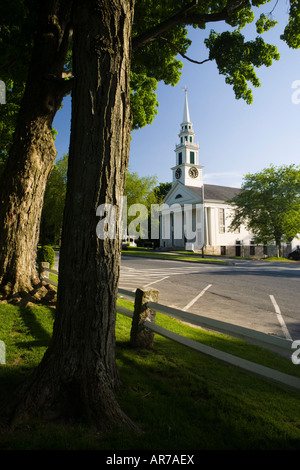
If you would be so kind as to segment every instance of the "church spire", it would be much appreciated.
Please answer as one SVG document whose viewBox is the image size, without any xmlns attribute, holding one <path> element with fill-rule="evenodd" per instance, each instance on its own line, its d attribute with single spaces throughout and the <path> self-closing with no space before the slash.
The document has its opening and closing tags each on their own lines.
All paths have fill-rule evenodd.
<svg viewBox="0 0 300 470">
<path fill-rule="evenodd" d="M 185 92 L 185 101 L 184 105 L 183 120 L 182 124 L 185 123 L 189 123 L 191 122 L 190 119 L 189 109 L 187 95 L 187 89 L 186 87 L 184 88 Z"/>
<path fill-rule="evenodd" d="M 196 186 L 201 187 L 203 183 L 202 180 L 202 166 L 199 165 L 199 146 L 194 141 L 195 136 L 192 123 L 190 119 L 189 109 L 187 95 L 187 87 L 184 88 L 185 94 L 184 108 L 183 115 L 183 121 L 180 126 L 180 134 L 179 132 L 180 143 L 176 145 L 175 151 L 176 155 L 176 166 L 172 167 L 173 173 L 173 184 L 179 182 L 187 186 Z"/>
</svg>

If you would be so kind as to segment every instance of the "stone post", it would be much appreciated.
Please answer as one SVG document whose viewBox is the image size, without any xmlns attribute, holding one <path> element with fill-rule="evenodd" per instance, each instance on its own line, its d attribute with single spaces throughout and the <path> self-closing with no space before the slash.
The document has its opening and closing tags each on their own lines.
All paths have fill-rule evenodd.
<svg viewBox="0 0 300 470">
<path fill-rule="evenodd" d="M 49 277 L 48 272 L 49 267 L 50 269 L 50 264 L 47 262 L 40 262 L 39 265 L 39 276 L 41 281 L 45 280 L 43 279 Z"/>
<path fill-rule="evenodd" d="M 147 304 L 149 301 L 158 302 L 159 291 L 155 289 L 149 288 L 137 288 L 135 296 L 135 304 L 130 337 L 130 342 L 133 347 L 137 347 L 146 349 L 150 349 L 153 347 L 154 333 L 145 327 L 144 324 L 146 321 L 155 322 L 156 312 L 148 308 Z"/>
</svg>

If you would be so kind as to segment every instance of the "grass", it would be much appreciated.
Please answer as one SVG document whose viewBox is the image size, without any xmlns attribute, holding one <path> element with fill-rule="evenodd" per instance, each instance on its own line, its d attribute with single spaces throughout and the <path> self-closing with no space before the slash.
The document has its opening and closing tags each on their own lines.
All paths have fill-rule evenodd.
<svg viewBox="0 0 300 470">
<path fill-rule="evenodd" d="M 150 250 L 143 250 L 132 248 L 128 248 L 130 249 L 122 251 L 122 254 L 128 256 L 133 256 L 149 258 L 174 260 L 198 262 L 207 263 L 207 262 L 212 263 L 227 263 L 227 261 L 218 259 L 208 258 L 204 258 L 200 255 L 194 255 L 186 253 L 186 254 L 179 252 L 172 252 L 169 254 L 165 253 L 161 253 Z"/>
<path fill-rule="evenodd" d="M 224 257 L 224 259 L 214 258 L 207 257 L 207 255 L 203 258 L 201 254 L 192 253 L 192 252 L 176 250 L 169 252 L 158 252 L 151 250 L 147 250 L 143 248 L 137 247 L 128 247 L 128 249 L 121 252 L 123 255 L 130 256 L 150 258 L 176 260 L 207 263 L 230 263 L 230 260 L 238 259 L 257 260 L 257 258 L 250 257 L 232 256 Z M 265 261 L 272 261 L 295 262 L 283 257 L 269 257 L 267 258 L 261 258 L 258 260 Z"/>
<path fill-rule="evenodd" d="M 156 335 L 153 350 L 133 350 L 129 344 L 131 319 L 118 313 L 116 330 L 117 350 L 117 361 L 123 385 L 118 399 L 123 409 L 145 432 L 140 437 L 117 432 L 103 436 L 95 434 L 83 427 L 69 428 L 52 424 L 31 423 L 21 428 L 13 434 L 0 437 L 0 449 L 23 450 L 164 450 L 260 450 L 265 449 L 300 450 L 300 405 L 299 394 L 285 389 L 209 358 L 164 338 Z M 0 401 L 5 401 L 22 380 L 40 361 L 47 347 L 51 334 L 55 310 L 40 306 L 23 308 L 0 303 L 0 339 L 6 343 L 6 364 L 0 366 Z M 164 327 L 216 348 L 285 372 L 300 376 L 299 368 L 290 361 L 239 340 L 192 327 L 157 313 L 156 322 Z M 118 304 L 130 309 L 134 308 L 131 302 L 121 299 Z"/>
<path fill-rule="evenodd" d="M 58 275 L 53 273 L 50 273 L 49 271 L 49 279 L 57 283 L 58 283 Z M 52 287 L 55 289 L 57 289 L 57 287 L 55 286 Z"/>
</svg>

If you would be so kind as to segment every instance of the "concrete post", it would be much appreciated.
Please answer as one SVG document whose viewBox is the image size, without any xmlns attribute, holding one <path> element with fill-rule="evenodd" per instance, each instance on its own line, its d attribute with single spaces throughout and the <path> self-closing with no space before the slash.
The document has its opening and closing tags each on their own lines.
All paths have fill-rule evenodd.
<svg viewBox="0 0 300 470">
<path fill-rule="evenodd" d="M 150 288 L 137 288 L 135 296 L 135 304 L 130 337 L 130 342 L 133 347 L 137 347 L 146 349 L 150 349 L 153 347 L 154 333 L 145 327 L 144 324 L 146 321 L 155 322 L 156 312 L 147 307 L 147 303 L 148 301 L 158 302 L 159 292 L 158 290 Z"/>
<path fill-rule="evenodd" d="M 49 277 L 48 272 L 49 267 L 50 269 L 50 264 L 47 262 L 40 262 L 39 265 L 39 276 L 41 281 L 43 281 L 44 278 L 48 278 Z"/>
</svg>

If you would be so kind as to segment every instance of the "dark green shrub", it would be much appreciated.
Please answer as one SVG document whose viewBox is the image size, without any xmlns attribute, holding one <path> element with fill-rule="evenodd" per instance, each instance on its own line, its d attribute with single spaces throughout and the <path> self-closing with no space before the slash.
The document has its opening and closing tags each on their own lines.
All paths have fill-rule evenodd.
<svg viewBox="0 0 300 470">
<path fill-rule="evenodd" d="M 54 249 L 50 246 L 44 245 L 46 246 L 39 247 L 37 253 L 37 261 L 38 263 L 43 262 L 48 262 L 50 266 L 50 268 L 51 270 L 53 266 L 55 261 L 55 253 Z"/>
</svg>

